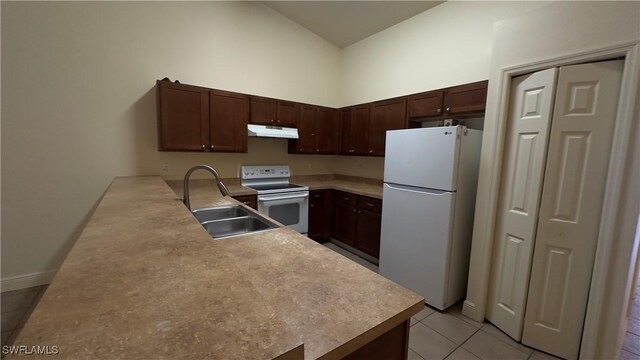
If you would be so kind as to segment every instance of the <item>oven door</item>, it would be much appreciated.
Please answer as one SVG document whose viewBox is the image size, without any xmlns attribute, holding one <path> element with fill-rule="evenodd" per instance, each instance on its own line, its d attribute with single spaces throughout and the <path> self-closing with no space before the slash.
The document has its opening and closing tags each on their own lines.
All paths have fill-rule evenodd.
<svg viewBox="0 0 640 360">
<path fill-rule="evenodd" d="M 309 191 L 291 192 L 279 194 L 258 195 L 258 211 L 283 224 L 301 233 L 307 233 L 308 229 L 308 211 Z"/>
</svg>

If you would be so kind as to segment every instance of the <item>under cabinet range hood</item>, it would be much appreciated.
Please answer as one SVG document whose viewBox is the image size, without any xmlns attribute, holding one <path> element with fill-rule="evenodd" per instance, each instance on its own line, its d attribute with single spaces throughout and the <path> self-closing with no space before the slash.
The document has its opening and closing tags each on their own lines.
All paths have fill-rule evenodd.
<svg viewBox="0 0 640 360">
<path fill-rule="evenodd" d="M 291 128 L 271 126 L 258 125 L 252 124 L 248 124 L 248 136 L 259 137 L 281 138 L 294 139 L 299 139 L 297 128 Z"/>
</svg>

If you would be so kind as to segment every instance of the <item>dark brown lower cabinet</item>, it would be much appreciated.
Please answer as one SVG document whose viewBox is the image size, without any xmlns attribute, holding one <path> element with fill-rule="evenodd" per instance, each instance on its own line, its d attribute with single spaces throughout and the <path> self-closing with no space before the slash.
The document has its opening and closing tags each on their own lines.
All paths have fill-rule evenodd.
<svg viewBox="0 0 640 360">
<path fill-rule="evenodd" d="M 342 359 L 349 360 L 404 360 L 408 358 L 409 321 L 406 321 L 385 333 L 381 335 L 377 338 L 346 356 Z"/>
<path fill-rule="evenodd" d="M 310 192 L 308 230 L 308 237 L 317 241 L 322 242 L 327 241 L 330 235 L 331 204 L 330 202 L 331 192 L 324 190 L 314 190 Z"/>
<path fill-rule="evenodd" d="M 257 210 L 257 195 L 243 195 L 241 196 L 232 196 L 233 198 L 242 203 L 252 208 Z"/>
<path fill-rule="evenodd" d="M 357 216 L 356 235 L 356 247 L 360 250 L 376 258 L 379 258 L 380 242 L 381 214 L 365 210 L 358 210 Z"/>
<path fill-rule="evenodd" d="M 379 258 L 380 240 L 381 216 L 382 200 L 348 193 L 341 191 L 334 191 L 334 213 L 332 235 L 335 239 L 339 240 L 346 244 L 358 249 L 375 258 Z"/>
<path fill-rule="evenodd" d="M 357 212 L 356 207 L 340 202 L 334 202 L 334 209 L 333 237 L 351 246 L 356 246 L 356 234 Z"/>
</svg>

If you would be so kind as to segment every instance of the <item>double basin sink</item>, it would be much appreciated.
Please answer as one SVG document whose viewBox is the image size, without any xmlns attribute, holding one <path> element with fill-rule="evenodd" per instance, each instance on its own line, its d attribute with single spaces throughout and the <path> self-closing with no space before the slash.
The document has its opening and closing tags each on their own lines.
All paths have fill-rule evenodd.
<svg viewBox="0 0 640 360">
<path fill-rule="evenodd" d="M 238 205 L 233 205 L 229 206 L 222 206 L 193 210 L 193 214 L 199 222 L 215 240 L 225 239 L 226 238 L 277 229 L 279 226 L 265 218 L 247 210 L 243 207 Z"/>
</svg>

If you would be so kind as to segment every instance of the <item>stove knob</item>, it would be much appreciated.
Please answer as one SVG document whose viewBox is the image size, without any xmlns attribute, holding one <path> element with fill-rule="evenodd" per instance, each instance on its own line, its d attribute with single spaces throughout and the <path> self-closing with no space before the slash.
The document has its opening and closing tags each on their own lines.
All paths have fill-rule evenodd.
<svg viewBox="0 0 640 360">
<path fill-rule="evenodd" d="M 249 172 L 252 174 L 250 175 L 254 175 L 254 171 Z"/>
<path fill-rule="evenodd" d="M 283 174 L 284 172 L 284 170 L 280 170 L 280 173 Z"/>
<path fill-rule="evenodd" d="M 248 170 L 247 172 L 246 170 L 244 173 L 245 176 L 249 174 Z"/>
<path fill-rule="evenodd" d="M 287 170 L 285 170 L 285 173 L 288 174 L 290 172 Z"/>
</svg>

